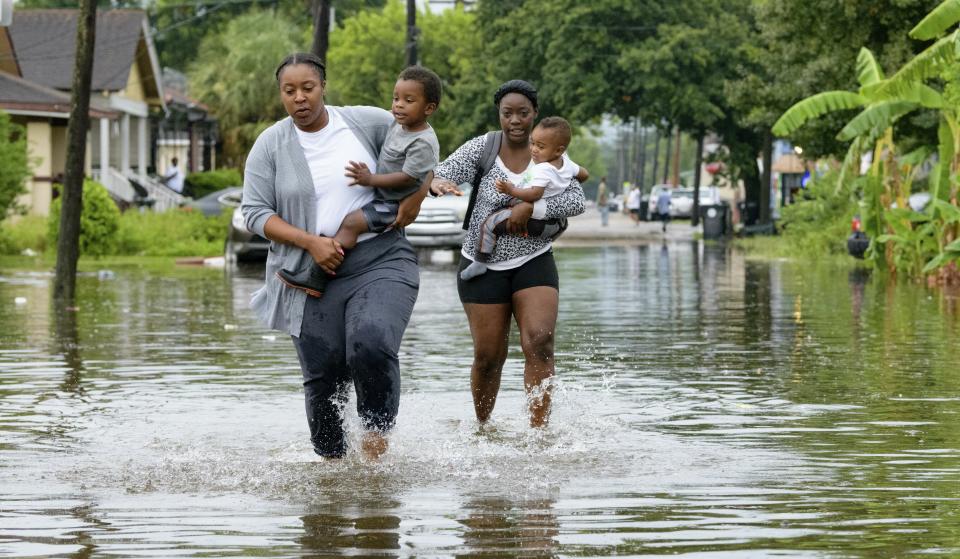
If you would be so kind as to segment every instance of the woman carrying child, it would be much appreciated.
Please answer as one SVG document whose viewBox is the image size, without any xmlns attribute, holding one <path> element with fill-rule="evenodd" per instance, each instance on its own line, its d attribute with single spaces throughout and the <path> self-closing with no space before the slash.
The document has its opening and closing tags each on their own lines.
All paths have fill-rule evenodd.
<svg viewBox="0 0 960 559">
<path fill-rule="evenodd" d="M 251 305 L 257 317 L 269 327 L 291 334 L 302 370 L 308 423 L 315 453 L 332 459 L 343 456 L 347 449 L 342 413 L 350 384 L 356 388 L 358 414 L 365 430 L 361 446 L 367 457 L 377 457 L 387 449 L 386 433 L 393 427 L 399 406 L 400 382 L 398 350 L 420 288 L 416 253 L 399 230 L 415 220 L 432 175 L 428 173 L 421 189 L 398 202 L 395 220 L 385 232 L 370 232 L 345 258 L 341 244 L 334 238 L 346 216 L 374 200 L 374 189 L 350 184 L 356 180 L 345 176 L 345 166 L 354 161 L 374 170 L 388 131 L 396 120 L 387 110 L 371 107 L 335 107 L 324 104 L 326 70 L 321 60 L 313 54 L 299 53 L 284 58 L 276 72 L 280 99 L 289 116 L 261 133 L 247 158 L 241 207 L 248 230 L 271 240 L 266 266 L 265 285 L 252 295 Z M 276 275 L 281 269 L 304 270 L 314 263 L 331 276 L 322 297 L 309 297 L 305 290 L 288 287 Z"/>
<path fill-rule="evenodd" d="M 520 333 L 521 347 L 525 357 L 524 382 L 528 398 L 531 427 L 546 426 L 550 411 L 551 379 L 554 374 L 554 339 L 559 299 L 559 278 L 551 247 L 551 239 L 526 235 L 528 221 L 532 218 L 549 220 L 578 215 L 584 211 L 584 192 L 574 178 L 563 192 L 534 202 L 512 201 L 511 196 L 498 191 L 496 181 L 509 181 L 515 185 L 523 182 L 523 175 L 533 167 L 530 138 L 538 108 L 536 88 L 523 80 L 512 80 L 500 86 L 493 96 L 502 131 L 472 139 L 461 146 L 436 168 L 431 193 L 462 195 L 456 185 L 468 182 L 478 185 L 458 270 L 458 291 L 469 323 L 474 345 L 474 359 L 471 371 L 471 387 L 476 417 L 481 422 L 487 422 L 494 408 L 507 353 L 511 319 L 515 317 Z M 465 281 L 459 274 L 471 264 L 477 252 L 484 222 L 490 214 L 510 205 L 510 216 L 504 221 L 507 235 L 498 238 L 486 265 L 487 272 Z M 481 168 L 489 138 L 496 151 L 496 162 L 486 170 Z"/>
</svg>

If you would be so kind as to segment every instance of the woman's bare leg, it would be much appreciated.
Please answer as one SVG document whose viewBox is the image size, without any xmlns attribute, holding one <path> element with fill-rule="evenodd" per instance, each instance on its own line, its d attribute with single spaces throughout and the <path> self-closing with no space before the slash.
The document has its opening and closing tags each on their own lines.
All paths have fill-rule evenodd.
<svg viewBox="0 0 960 559">
<path fill-rule="evenodd" d="M 520 330 L 521 344 L 525 358 L 524 381 L 529 400 L 530 422 L 531 427 L 541 427 L 546 425 L 550 415 L 551 389 L 549 381 L 555 372 L 554 353 L 554 339 L 558 311 L 559 293 L 554 287 L 538 286 L 517 291 L 513 296 L 513 310 Z"/>
<path fill-rule="evenodd" d="M 502 368 L 506 358 L 510 326 L 511 304 L 486 304 L 464 303 L 464 308 L 467 316 L 474 345 L 474 359 L 471 371 L 471 387 L 476 417 L 482 423 L 488 420 L 494 408 L 500 384 Z"/>
</svg>

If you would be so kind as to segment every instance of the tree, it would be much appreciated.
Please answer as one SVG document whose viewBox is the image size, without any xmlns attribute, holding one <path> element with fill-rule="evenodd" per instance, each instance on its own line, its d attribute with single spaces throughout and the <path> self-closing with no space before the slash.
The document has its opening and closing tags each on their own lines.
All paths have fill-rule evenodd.
<svg viewBox="0 0 960 559">
<path fill-rule="evenodd" d="M 61 302 L 68 303 L 74 301 L 79 250 L 80 223 L 87 137 L 90 122 L 89 111 L 96 27 L 96 5 L 94 0 L 81 0 L 77 26 L 75 63 L 72 83 L 71 110 L 67 133 L 67 154 L 60 221 L 54 289 L 54 298 Z"/>
<path fill-rule="evenodd" d="M 228 22 L 222 31 L 207 36 L 201 44 L 197 59 L 188 70 L 192 93 L 216 111 L 224 141 L 224 157 L 229 165 L 234 166 L 243 159 L 259 133 L 274 122 L 285 116 L 274 77 L 276 67 L 286 54 L 303 49 L 299 47 L 307 42 L 308 33 L 305 26 L 299 26 L 281 15 L 255 9 Z"/>
<path fill-rule="evenodd" d="M 17 210 L 17 198 L 26 192 L 25 181 L 30 175 L 30 170 L 28 162 L 26 137 L 23 128 L 11 122 L 10 117 L 4 112 L 0 110 L 0 166 L 0 221 L 6 218 L 12 210 Z"/>
<path fill-rule="evenodd" d="M 464 140 L 485 130 L 490 117 L 496 118 L 489 99 L 493 89 L 482 78 L 483 43 L 475 28 L 475 16 L 459 7 L 436 14 L 426 11 L 418 14 L 421 63 L 437 73 L 443 81 L 443 94 L 439 108 L 430 121 L 437 134 L 443 155 L 458 147 Z M 388 108 L 397 76 L 405 65 L 406 23 L 404 5 L 394 1 L 378 11 L 361 12 L 343 21 L 343 27 L 332 34 L 328 60 L 328 102 L 335 105 L 352 104 L 370 105 Z"/>
</svg>

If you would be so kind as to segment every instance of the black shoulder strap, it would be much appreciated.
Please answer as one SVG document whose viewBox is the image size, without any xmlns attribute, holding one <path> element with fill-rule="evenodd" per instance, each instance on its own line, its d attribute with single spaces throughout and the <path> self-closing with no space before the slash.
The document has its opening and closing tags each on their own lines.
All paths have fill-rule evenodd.
<svg viewBox="0 0 960 559">
<path fill-rule="evenodd" d="M 484 149 L 478 162 L 474 178 L 472 182 L 473 187 L 471 191 L 467 209 L 462 227 L 465 231 L 469 228 L 469 224 L 476 200 L 482 178 L 487 174 L 494 164 L 500 149 L 502 138 L 502 131 L 488 132 L 486 135 Z"/>
</svg>

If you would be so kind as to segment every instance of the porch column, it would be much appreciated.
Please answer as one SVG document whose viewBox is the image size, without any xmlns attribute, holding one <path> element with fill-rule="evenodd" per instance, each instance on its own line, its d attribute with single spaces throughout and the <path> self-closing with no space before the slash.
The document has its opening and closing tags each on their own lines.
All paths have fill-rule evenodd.
<svg viewBox="0 0 960 559">
<path fill-rule="evenodd" d="M 100 136 L 99 140 L 100 148 L 99 152 L 100 180 L 102 182 L 107 181 L 106 177 L 108 173 L 110 157 L 110 145 L 109 141 L 110 133 L 110 123 L 108 118 L 100 118 Z"/>
<path fill-rule="evenodd" d="M 145 178 L 147 173 L 147 149 L 148 145 L 147 138 L 147 117 L 139 117 L 137 122 L 138 126 L 138 173 L 141 178 Z"/>
<path fill-rule="evenodd" d="M 121 144 L 120 147 L 120 171 L 127 174 L 130 170 L 130 145 L 131 141 L 130 134 L 130 115 L 127 113 L 123 113 L 121 120 L 120 140 Z"/>
</svg>

